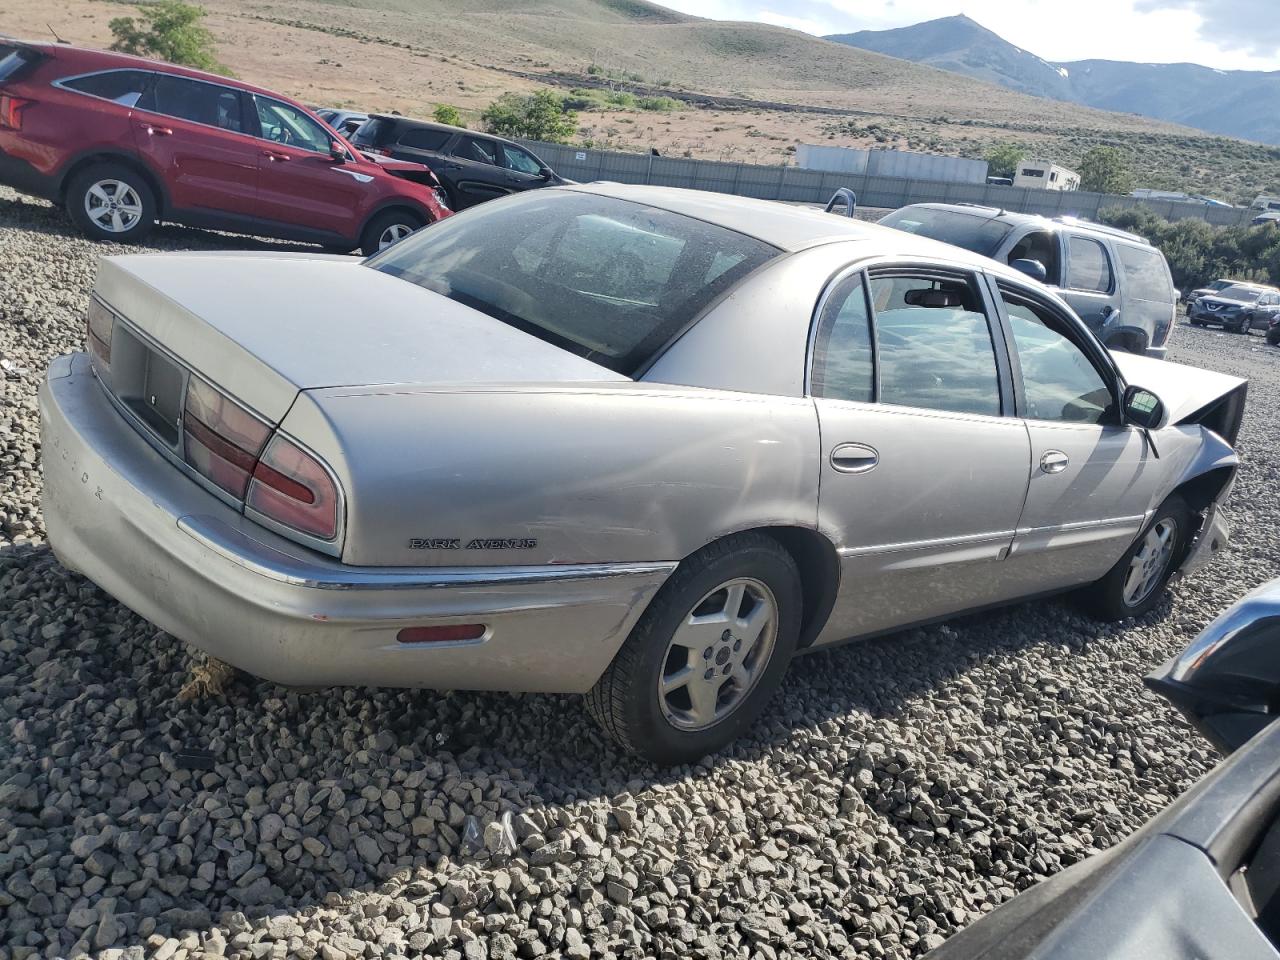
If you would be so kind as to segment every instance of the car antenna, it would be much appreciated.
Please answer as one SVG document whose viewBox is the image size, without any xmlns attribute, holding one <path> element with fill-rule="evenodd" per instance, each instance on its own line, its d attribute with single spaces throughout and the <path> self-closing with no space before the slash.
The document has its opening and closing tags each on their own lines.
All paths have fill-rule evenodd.
<svg viewBox="0 0 1280 960">
<path fill-rule="evenodd" d="M 57 33 L 51 25 L 47 21 L 46 25 L 53 37 L 58 44 L 68 44 L 68 41 L 63 40 Z"/>
</svg>

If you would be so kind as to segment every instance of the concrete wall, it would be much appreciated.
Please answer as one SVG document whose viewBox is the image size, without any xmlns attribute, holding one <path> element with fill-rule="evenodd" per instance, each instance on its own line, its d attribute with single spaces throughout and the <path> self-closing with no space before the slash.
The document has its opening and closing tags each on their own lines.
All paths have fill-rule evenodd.
<svg viewBox="0 0 1280 960">
<path fill-rule="evenodd" d="M 799 144 L 797 148 L 797 166 L 806 170 L 868 175 L 881 177 L 921 179 L 985 184 L 988 170 L 986 161 L 894 150 L 863 150 L 827 145 Z"/>
<path fill-rule="evenodd" d="M 1165 219 L 1199 218 L 1215 225 L 1247 224 L 1254 214 L 1248 210 L 1162 200 L 1142 200 L 1132 197 L 1073 191 L 1052 191 L 915 178 L 807 170 L 796 167 L 714 161 L 597 150 L 526 141 L 526 145 L 563 176 L 585 182 L 599 180 L 690 188 L 775 200 L 825 204 L 837 188 L 847 187 L 856 192 L 860 206 L 894 208 L 917 202 L 965 202 L 1051 216 L 1070 215 L 1095 220 L 1100 208 L 1144 206 Z"/>
</svg>

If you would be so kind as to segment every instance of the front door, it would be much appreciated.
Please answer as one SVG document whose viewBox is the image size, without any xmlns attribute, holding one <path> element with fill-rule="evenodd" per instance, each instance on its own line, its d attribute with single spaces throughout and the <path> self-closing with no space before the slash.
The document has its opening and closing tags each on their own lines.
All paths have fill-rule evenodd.
<svg viewBox="0 0 1280 960">
<path fill-rule="evenodd" d="M 364 213 L 369 207 L 368 195 L 373 179 L 371 174 L 361 172 L 359 163 L 342 163 L 330 155 L 333 138 L 328 130 L 292 105 L 255 94 L 252 98 L 259 130 L 259 221 L 265 231 L 289 233 L 290 226 L 348 239 L 355 239 Z"/>
<path fill-rule="evenodd" d="M 548 176 L 543 167 L 533 155 L 522 149 L 513 145 L 499 143 L 499 148 L 502 165 L 506 173 L 507 184 L 512 190 L 521 191 L 546 185 Z"/>
<path fill-rule="evenodd" d="M 456 205 L 460 209 L 513 192 L 508 180 L 507 171 L 501 166 L 498 143 L 487 138 L 469 135 L 461 137 L 453 147 L 450 156 L 443 165 L 442 172 Z"/>
<path fill-rule="evenodd" d="M 1012 413 L 1008 374 L 980 284 L 972 274 L 896 270 L 870 274 L 854 273 L 838 281 L 823 300 L 811 363 L 810 391 L 818 411 L 822 444 L 819 523 L 839 548 L 842 572 L 840 595 L 819 643 L 882 631 L 1010 598 L 1002 573 L 1026 492 L 1030 456 L 1026 428 Z"/>
<path fill-rule="evenodd" d="M 178 212 L 184 221 L 200 224 L 221 225 L 218 221 L 249 228 L 257 205 L 258 143 L 250 133 L 243 94 L 232 87 L 166 74 L 158 74 L 134 108 L 135 138 L 139 151 L 163 174 L 170 210 Z"/>
<path fill-rule="evenodd" d="M 1010 578 L 1025 585 L 1029 593 L 1091 582 L 1106 574 L 1141 530 L 1162 474 L 1144 431 L 1121 423 L 1116 375 L 1084 341 L 1069 318 L 1031 292 L 1001 284 L 998 288 L 1014 347 L 1014 369 L 1031 446 L 1030 482 L 1010 560 Z"/>
</svg>

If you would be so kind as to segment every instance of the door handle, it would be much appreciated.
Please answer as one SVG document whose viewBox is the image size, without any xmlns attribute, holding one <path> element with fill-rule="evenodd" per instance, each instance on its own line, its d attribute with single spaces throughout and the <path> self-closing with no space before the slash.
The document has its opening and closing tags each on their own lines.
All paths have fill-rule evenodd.
<svg viewBox="0 0 1280 960">
<path fill-rule="evenodd" d="M 291 160 L 291 156 L 289 155 L 272 151 L 263 151 L 262 155 L 266 157 L 273 162 L 286 162 Z"/>
<path fill-rule="evenodd" d="M 1069 457 L 1061 451 L 1055 450 L 1049 450 L 1044 453 L 1040 461 L 1040 467 L 1043 472 L 1049 474 L 1054 474 L 1059 473 L 1065 470 L 1069 463 Z"/>
<path fill-rule="evenodd" d="M 159 136 L 171 136 L 173 132 L 172 128 L 159 126 L 146 122 L 140 122 L 138 126 L 150 135 Z"/>
<path fill-rule="evenodd" d="M 858 443 L 843 443 L 832 449 L 829 460 L 833 468 L 839 472 L 853 474 L 864 473 L 873 469 L 878 463 L 878 452 L 873 448 L 867 445 Z"/>
</svg>

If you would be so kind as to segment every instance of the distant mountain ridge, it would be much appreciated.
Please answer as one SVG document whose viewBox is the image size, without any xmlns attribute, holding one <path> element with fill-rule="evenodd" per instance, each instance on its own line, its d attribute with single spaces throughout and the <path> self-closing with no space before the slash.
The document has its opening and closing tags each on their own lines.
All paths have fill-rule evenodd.
<svg viewBox="0 0 1280 960">
<path fill-rule="evenodd" d="M 895 29 L 831 35 L 825 39 L 995 83 L 1023 93 L 1113 111 L 1134 113 L 1211 132 L 1280 145 L 1280 71 L 1271 72 L 1219 69 L 1193 64 L 1152 64 L 1099 60 L 1053 63 L 1020 48 L 965 15 L 957 15 Z"/>
</svg>

